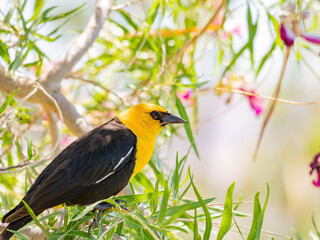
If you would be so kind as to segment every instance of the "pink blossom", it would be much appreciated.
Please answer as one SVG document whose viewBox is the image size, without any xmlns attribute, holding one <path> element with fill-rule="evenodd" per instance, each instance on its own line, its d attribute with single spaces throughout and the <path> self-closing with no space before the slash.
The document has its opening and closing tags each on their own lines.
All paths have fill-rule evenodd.
<svg viewBox="0 0 320 240">
<path fill-rule="evenodd" d="M 311 34 L 307 33 L 303 33 L 302 35 L 301 33 L 301 37 L 308 41 L 316 44 L 320 44 L 320 36 L 318 35 Z"/>
<path fill-rule="evenodd" d="M 280 34 L 281 38 L 287 47 L 288 46 L 292 46 L 294 43 L 294 41 L 296 37 L 295 33 L 288 27 L 283 24 L 281 24 L 280 29 Z"/>
<path fill-rule="evenodd" d="M 195 101 L 193 97 L 192 96 L 193 91 L 192 90 L 188 90 L 184 93 L 180 92 L 177 93 L 177 97 L 181 100 L 180 101 L 189 105 L 192 106 L 195 104 Z"/>
<path fill-rule="evenodd" d="M 251 107 L 255 112 L 257 116 L 261 115 L 264 111 L 264 104 L 263 99 L 255 96 L 249 96 L 248 99 L 249 97 L 249 102 Z"/>
<path fill-rule="evenodd" d="M 251 108 L 256 112 L 254 113 L 258 116 L 261 115 L 264 111 L 264 103 L 263 99 L 256 96 L 248 96 L 248 98 Z M 256 94 L 254 90 L 252 90 L 248 91 L 243 88 L 240 88 L 241 91 L 250 92 L 248 93 Z"/>
<path fill-rule="evenodd" d="M 317 153 L 313 159 L 314 160 L 310 163 L 310 167 L 311 169 L 309 173 L 310 175 L 312 174 L 315 169 L 317 173 L 317 180 L 313 180 L 312 182 L 315 187 L 320 187 L 320 164 L 319 160 L 320 156 L 320 153 L 319 153 L 318 154 Z"/>
<path fill-rule="evenodd" d="M 239 26 L 234 27 L 231 31 L 230 29 L 229 33 L 232 35 L 235 35 L 240 36 L 241 34 L 241 27 Z"/>
</svg>

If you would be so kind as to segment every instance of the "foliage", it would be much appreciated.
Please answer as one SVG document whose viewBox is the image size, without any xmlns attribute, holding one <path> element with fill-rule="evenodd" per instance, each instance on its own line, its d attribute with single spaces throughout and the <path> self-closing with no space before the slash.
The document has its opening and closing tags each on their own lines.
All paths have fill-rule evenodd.
<svg viewBox="0 0 320 240">
<path fill-rule="evenodd" d="M 239 90 L 253 94 L 249 100 L 253 110 L 257 107 L 252 102 L 256 96 L 256 83 L 275 51 L 285 49 L 279 32 L 280 24 L 276 13 L 278 8 L 287 6 L 286 0 L 267 5 L 262 1 L 244 1 L 238 5 L 237 1 L 201 1 L 157 0 L 145 2 L 141 8 L 141 17 L 137 15 L 132 9 L 123 7 L 113 10 L 108 22 L 86 56 L 62 84 L 62 91 L 76 105 L 80 105 L 84 116 L 95 126 L 105 122 L 120 111 L 137 102 L 152 102 L 160 104 L 173 112 L 177 112 L 192 125 L 185 125 L 185 133 L 173 126 L 163 131 L 157 143 L 158 148 L 173 135 L 185 136 L 199 159 L 201 157 L 194 139 L 194 125 L 197 121 L 199 93 L 215 93 L 219 96 L 226 91 Z M 223 239 L 228 232 L 235 230 L 243 237 L 243 229 L 237 224 L 236 219 L 247 215 L 236 211 L 238 205 L 234 205 L 233 196 L 234 183 L 228 190 L 223 210 L 213 204 L 214 198 L 204 199 L 195 182 L 190 171 L 185 171 L 187 155 L 180 159 L 177 155 L 175 168 L 167 172 L 162 171 L 167 168 L 155 153 L 149 167 L 142 173 L 137 175 L 130 184 L 132 194 L 120 198 L 126 200 L 131 213 L 121 211 L 109 213 L 103 216 L 98 228 L 93 230 L 94 239 L 109 239 L 115 234 L 130 239 L 140 238 L 147 239 L 183 239 L 186 234 L 192 234 L 194 239 L 208 239 L 216 230 L 218 239 Z M 3 95 L 1 99 L 0 116 L 0 166 L 1 198 L 0 207 L 3 214 L 13 207 L 30 186 L 51 156 L 48 122 L 48 117 L 37 104 L 18 104 L 14 97 L 18 90 L 8 96 Z M 57 62 L 49 58 L 40 44 L 45 41 L 53 44 L 63 37 L 63 27 L 68 26 L 68 21 L 86 9 L 86 5 L 80 5 L 70 11 L 62 11 L 58 6 L 50 6 L 44 0 L 24 1 L 11 1 L 7 10 L 0 12 L 0 65 L 8 66 L 10 77 L 19 71 L 33 77 L 41 76 Z M 52 210 L 49 214 L 38 217 L 37 225 L 47 230 L 49 238 L 59 238 L 70 239 L 77 237 L 88 238 L 88 224 L 94 215 L 90 208 L 76 207 Z M 308 31 L 315 31 L 319 26 L 319 15 L 316 11 L 316 1 L 296 1 L 297 18 Z M 269 185 L 265 202 L 261 208 L 258 192 L 254 199 L 252 223 L 246 239 L 259 239 L 269 194 Z M 214 43 L 215 57 L 212 61 L 213 74 L 204 79 L 197 75 L 196 64 L 206 48 L 201 47 L 209 41 Z M 255 51 L 262 44 L 256 42 L 259 26 L 269 26 L 269 36 L 272 40 L 270 46 L 264 46 L 265 52 L 260 58 Z M 238 28 L 230 29 L 227 24 L 233 21 L 240 6 L 245 6 L 248 31 L 239 32 Z M 293 46 L 298 62 L 303 59 L 300 53 L 301 47 L 317 54 L 313 48 L 303 42 Z M 66 127 L 63 131 L 63 147 L 67 146 L 71 133 Z M 301 17 L 306 9 L 311 11 L 309 21 Z M 242 69 L 243 61 L 249 62 L 250 69 Z M 266 23 L 262 23 L 261 14 L 267 15 Z M 21 232 L 16 237 L 27 239 Z M 221 218 L 221 222 L 214 224 L 213 220 Z M 31 7 L 32 13 L 30 17 L 27 13 Z"/>
</svg>

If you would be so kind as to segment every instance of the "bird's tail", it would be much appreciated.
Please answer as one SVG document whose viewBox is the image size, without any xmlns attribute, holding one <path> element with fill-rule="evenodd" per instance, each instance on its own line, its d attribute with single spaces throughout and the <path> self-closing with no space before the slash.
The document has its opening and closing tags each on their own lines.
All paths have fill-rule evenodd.
<svg viewBox="0 0 320 240">
<path fill-rule="evenodd" d="M 32 217 L 30 216 L 26 216 L 20 219 L 10 223 L 7 227 L 2 233 L 0 239 L 1 240 L 9 240 L 14 233 L 13 233 L 7 230 L 9 229 L 12 230 L 17 230 L 19 229 L 28 223 L 32 220 Z"/>
</svg>

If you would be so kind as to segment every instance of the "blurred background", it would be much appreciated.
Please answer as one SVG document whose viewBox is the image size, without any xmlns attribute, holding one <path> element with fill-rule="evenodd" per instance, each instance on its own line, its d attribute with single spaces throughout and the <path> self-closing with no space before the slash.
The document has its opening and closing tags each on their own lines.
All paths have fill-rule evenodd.
<svg viewBox="0 0 320 240">
<path fill-rule="evenodd" d="M 204 198 L 217 197 L 216 202 L 224 202 L 227 188 L 236 181 L 234 200 L 241 196 L 244 201 L 253 201 L 256 192 L 261 191 L 261 198 L 263 202 L 267 191 L 266 183 L 270 184 L 270 196 L 262 229 L 278 234 L 305 239 L 313 239 L 312 214 L 319 226 L 320 222 L 320 190 L 311 183 L 316 179 L 316 174 L 309 176 L 310 164 L 315 154 L 319 152 L 320 117 L 319 104 L 303 105 L 278 103 L 265 131 L 257 159 L 252 160 L 263 121 L 263 116 L 270 101 L 260 96 L 272 96 L 279 79 L 287 46 L 279 41 L 279 26 L 270 20 L 269 14 L 280 23 L 280 15 L 290 15 L 290 1 L 230 1 L 218 20 L 212 23 L 212 27 L 198 37 L 192 48 L 186 50 L 181 59 L 184 70 L 165 68 L 160 81 L 155 80 L 163 65 L 156 67 L 151 63 L 161 63 L 163 57 L 169 64 L 173 50 L 178 49 L 197 32 L 198 26 L 204 26 L 218 7 L 220 2 L 212 1 L 166 1 L 148 30 L 143 29 L 142 24 L 147 22 L 153 2 L 144 0 L 132 3 L 122 9 L 126 14 L 113 10 L 94 47 L 90 48 L 87 55 L 75 66 L 73 73 L 94 79 L 115 92 L 129 103 L 134 104 L 140 101 L 153 101 L 174 110 L 174 94 L 178 96 L 188 112 L 200 161 L 192 148 L 187 161 L 194 176 L 194 180 Z M 291 50 L 285 70 L 281 89 L 280 98 L 300 102 L 308 102 L 319 101 L 320 79 L 320 47 L 297 37 Z M 42 71 L 52 68 L 67 52 L 74 40 L 85 27 L 95 7 L 95 1 L 74 1 L 46 0 L 44 7 L 57 6 L 54 13 L 69 11 L 84 4 L 80 11 L 69 19 L 59 30 L 60 37 L 54 41 L 39 40 L 37 45 L 48 58 L 44 60 Z M 77 109 L 92 125 L 96 126 L 112 117 L 120 110 L 125 108 L 116 97 L 109 95 L 104 100 L 105 92 L 90 85 L 83 85 L 78 81 L 66 79 L 61 82 L 62 90 Z M 171 129 L 166 131 L 157 144 L 161 159 L 167 166 L 174 167 L 176 151 L 181 156 L 185 155 L 190 148 L 190 143 L 183 128 L 179 128 L 170 141 L 165 140 L 164 135 L 169 136 L 176 132 Z M 308 19 L 301 19 L 304 30 L 320 35 L 319 27 L 320 1 L 299 1 L 291 3 L 297 7 L 297 12 L 308 11 Z M 45 141 L 40 145 L 46 150 L 50 141 L 45 120 L 39 120 L 29 129 L 28 134 L 35 142 Z M 248 48 L 224 74 L 224 71 L 237 54 L 250 38 L 248 22 L 248 4 L 253 22 L 259 21 L 253 41 L 253 55 Z M 257 92 L 262 113 L 257 113 L 247 97 L 241 94 L 215 91 L 216 86 L 233 89 Z M 65 128 L 61 144 L 62 149 L 76 138 Z M 146 32 L 150 35 L 154 34 L 159 41 L 153 41 L 157 46 L 145 40 L 150 46 L 139 45 Z M 34 1 L 29 0 L 24 11 L 25 18 L 30 18 L 34 11 Z M 41 29 L 43 34 L 52 31 L 60 22 L 51 22 Z M 156 46 L 161 53 L 161 40 L 167 49 L 167 56 L 157 57 Z M 12 7 L 13 2 L 9 0 L 0 6 L 4 14 Z M 239 211 L 251 212 L 253 205 L 249 203 L 240 205 Z M 242 226 L 250 226 L 251 218 L 240 218 L 238 224 Z M 191 31 L 183 38 L 176 29 L 192 29 L 191 25 L 196 29 Z M 225 239 L 242 239 L 239 234 L 230 232 Z M 138 84 L 150 74 L 151 82 L 143 86 Z M 165 84 L 171 82 L 178 77 L 180 85 L 172 86 Z M 142 90 L 138 95 L 129 95 L 136 91 L 140 86 Z M 259 71 L 257 70 L 264 56 L 266 59 Z M 115 6 L 126 3 L 126 1 L 115 1 Z M 136 50 L 131 50 L 131 44 L 135 41 Z M 219 31 L 214 28 L 223 23 L 223 27 Z M 35 116 L 40 107 L 36 108 L 31 114 Z M 130 17 L 134 24 L 125 18 L 125 14 Z M 188 28 L 186 20 L 193 22 Z M 203 83 L 196 87 L 190 84 Z M 128 32 L 119 26 L 127 27 Z M 196 17 L 191 17 L 194 10 Z M 270 51 L 275 42 L 275 48 Z M 135 23 L 138 27 L 133 29 Z"/>
</svg>

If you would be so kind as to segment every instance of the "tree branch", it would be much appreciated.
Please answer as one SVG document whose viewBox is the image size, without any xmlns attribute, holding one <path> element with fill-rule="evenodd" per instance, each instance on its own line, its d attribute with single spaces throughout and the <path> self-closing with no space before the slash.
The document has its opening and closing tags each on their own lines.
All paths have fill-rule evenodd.
<svg viewBox="0 0 320 240">
<path fill-rule="evenodd" d="M 53 89 L 49 86 L 48 88 L 43 87 L 48 93 L 44 92 L 43 89 L 40 89 L 28 99 L 29 102 L 42 104 L 44 107 L 48 108 L 52 111 L 59 116 L 59 111 L 56 105 L 57 104 L 61 110 L 64 120 L 64 122 L 73 134 L 79 137 L 93 128 L 79 113 L 78 113 L 76 109 L 65 97 L 59 89 Z M 16 97 L 21 98 L 25 97 L 37 86 L 36 81 L 23 75 L 16 72 L 13 78 L 10 77 L 8 71 L 4 66 L 0 66 L 0 91 L 9 95 L 17 89 L 21 89 L 16 95 Z M 51 95 L 53 99 L 50 98 Z M 56 103 L 52 100 L 54 99 Z"/>
<path fill-rule="evenodd" d="M 44 76 L 40 77 L 39 82 L 43 88 L 41 91 L 37 91 L 34 95 L 29 98 L 28 102 L 39 103 L 48 108 L 58 115 L 58 111 L 56 103 L 60 109 L 64 118 L 64 122 L 70 131 L 75 135 L 79 137 L 85 133 L 92 129 L 92 127 L 78 112 L 71 102 L 69 102 L 62 93 L 60 89 L 60 83 L 62 79 L 68 75 L 71 70 L 92 45 L 101 30 L 106 19 L 111 10 L 112 0 L 98 0 L 95 11 L 89 20 L 87 27 L 85 29 L 76 40 L 62 61 Z M 10 77 L 6 67 L 0 66 L 0 91 L 9 94 L 19 88 L 20 90 L 15 97 L 23 98 L 34 89 L 35 79 L 32 79 L 16 72 L 14 77 Z M 48 93 L 55 101 L 55 102 L 48 97 Z"/>
<path fill-rule="evenodd" d="M 103 25 L 111 10 L 112 0 L 97 0 L 96 8 L 95 11 L 89 20 L 88 25 L 79 37 L 75 41 L 63 60 L 61 61 L 50 71 L 42 78 L 40 82 L 44 81 L 47 82 L 57 82 L 59 83 L 62 79 L 68 75 L 74 66 L 88 50 L 92 45 L 99 33 L 103 26 Z"/>
</svg>

